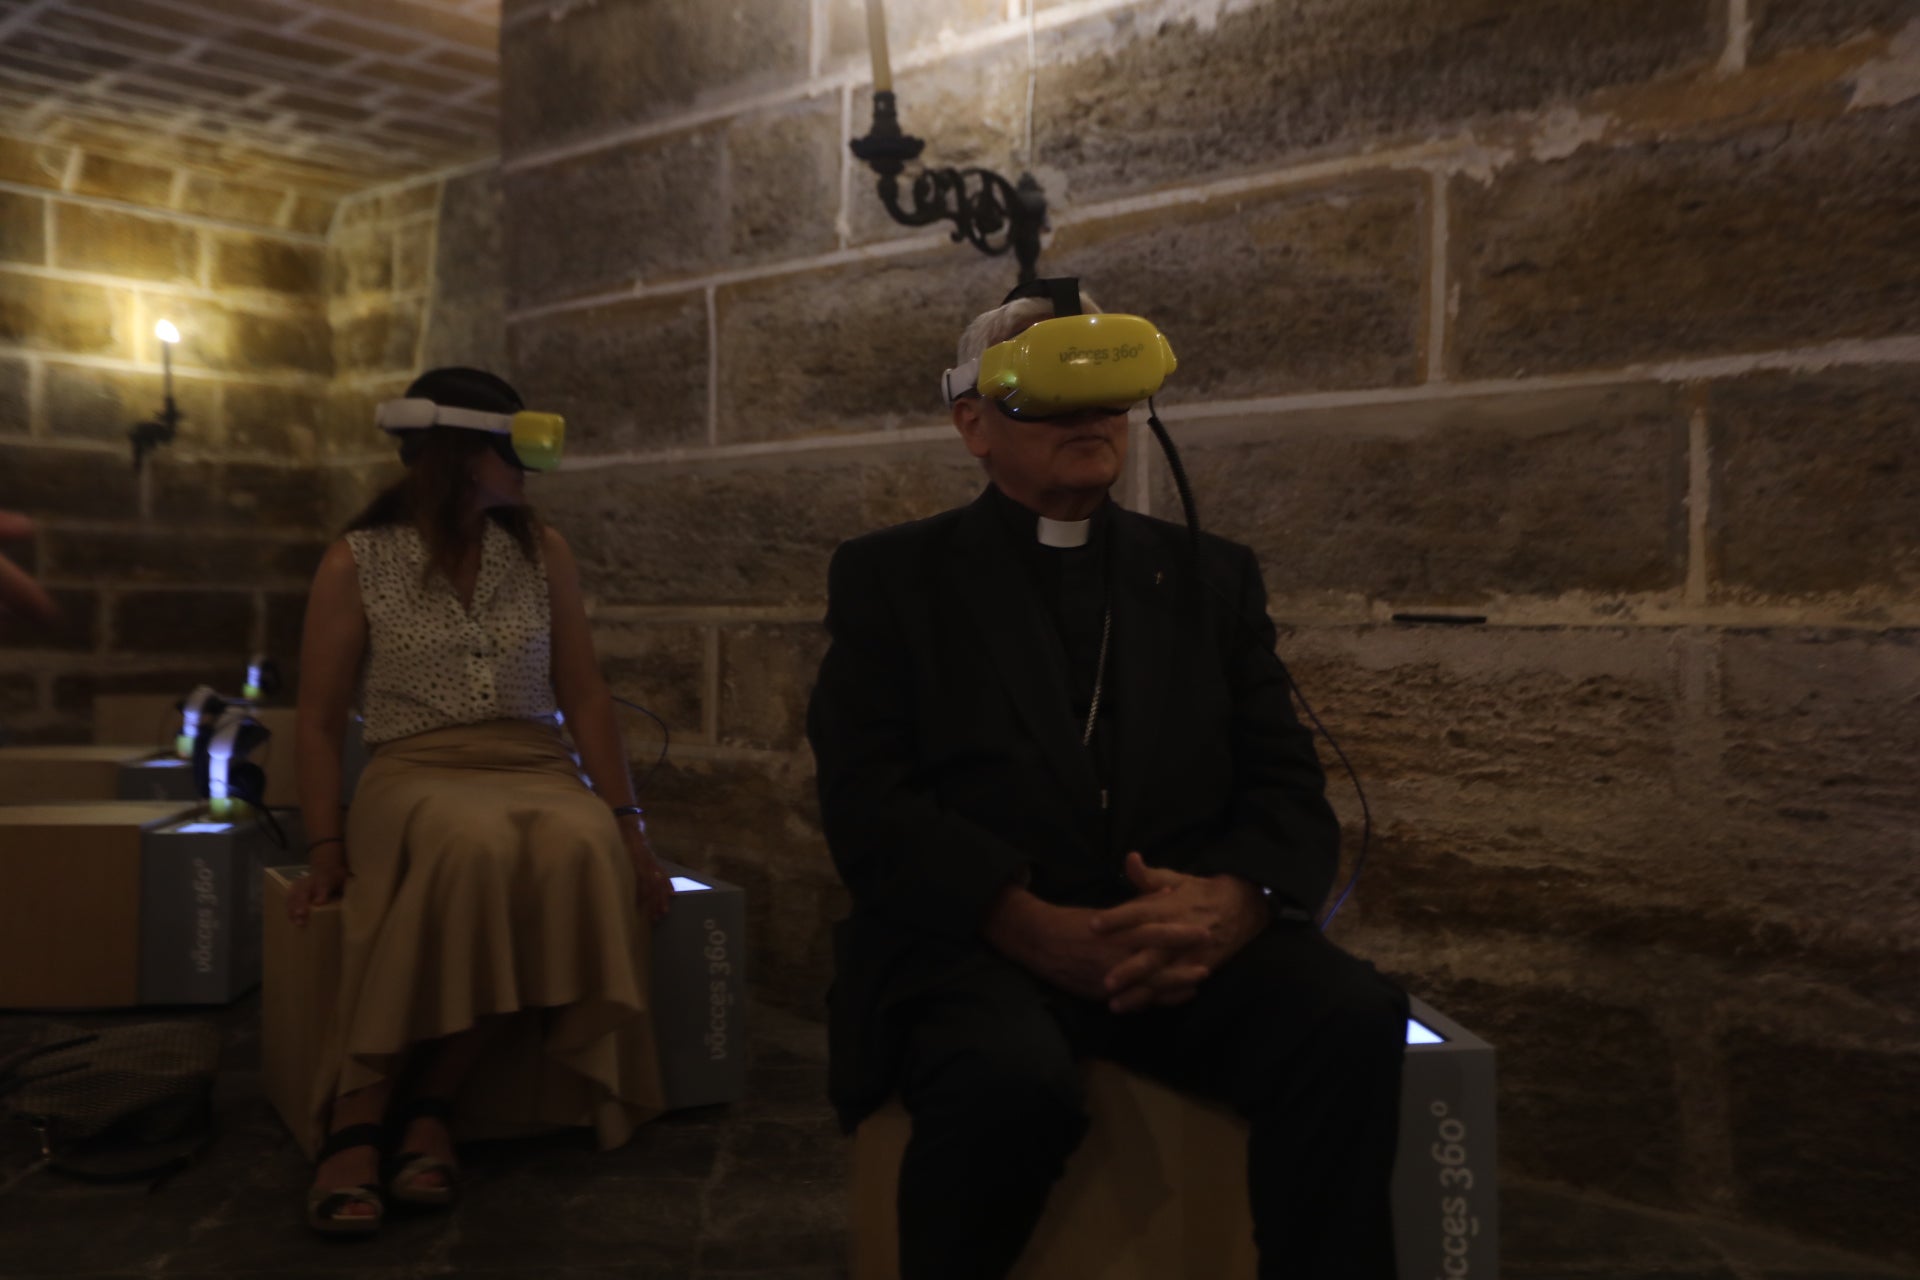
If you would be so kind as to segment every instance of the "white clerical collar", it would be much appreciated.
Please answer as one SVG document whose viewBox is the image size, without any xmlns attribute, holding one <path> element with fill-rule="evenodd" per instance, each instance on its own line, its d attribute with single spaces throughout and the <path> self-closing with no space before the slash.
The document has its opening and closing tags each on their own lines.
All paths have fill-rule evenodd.
<svg viewBox="0 0 1920 1280">
<path fill-rule="evenodd" d="M 1092 521 L 1088 519 L 1076 521 L 1060 521 L 1038 516 L 1037 537 L 1040 545 L 1058 548 L 1075 548 L 1085 546 L 1089 539 Z"/>
</svg>

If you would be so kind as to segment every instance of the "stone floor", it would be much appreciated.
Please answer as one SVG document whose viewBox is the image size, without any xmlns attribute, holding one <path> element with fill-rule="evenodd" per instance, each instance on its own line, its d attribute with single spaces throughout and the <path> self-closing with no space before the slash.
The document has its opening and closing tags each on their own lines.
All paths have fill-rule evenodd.
<svg viewBox="0 0 1920 1280">
<path fill-rule="evenodd" d="M 843 1146 L 822 1100 L 824 1047 L 820 1027 L 786 1015 L 756 1009 L 751 1099 L 742 1105 L 676 1114 L 647 1127 L 629 1148 L 606 1154 L 573 1137 L 481 1145 L 467 1151 L 463 1200 L 451 1214 L 397 1218 L 371 1240 L 336 1242 L 310 1237 L 299 1221 L 308 1167 L 258 1093 L 257 1005 L 247 1000 L 218 1015 L 228 1040 L 218 1091 L 221 1132 L 201 1159 L 157 1188 L 86 1185 L 41 1172 L 18 1177 L 36 1151 L 28 1132 L 0 1123 L 0 1279 L 203 1277 L 303 1280 L 350 1275 L 359 1280 L 446 1276 L 571 1280 L 717 1280 L 723 1277 L 812 1280 L 843 1276 Z M 1595 1200 L 1563 1188 L 1528 1183 L 1503 1189 L 1505 1276 L 1599 1280 L 1880 1280 L 1914 1274 L 1743 1228 Z M 45 1019 L 0 1014 L 0 1053 Z M 61 1020 L 91 1023 L 119 1020 L 99 1016 Z"/>
</svg>

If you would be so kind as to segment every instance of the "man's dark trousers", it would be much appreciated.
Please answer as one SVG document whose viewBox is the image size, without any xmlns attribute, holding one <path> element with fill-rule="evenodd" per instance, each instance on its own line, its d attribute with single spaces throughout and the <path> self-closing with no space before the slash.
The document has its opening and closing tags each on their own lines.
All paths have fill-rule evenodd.
<svg viewBox="0 0 1920 1280">
<path fill-rule="evenodd" d="M 1105 1058 L 1188 1092 L 1228 1104 L 1251 1125 L 1248 1180 L 1261 1276 L 1317 1280 L 1393 1280 L 1395 1273 L 1388 1187 L 1395 1153 L 1407 1000 L 1392 984 L 1303 924 L 1270 927 L 1205 982 L 1188 1005 L 1124 1015 L 1050 991 L 1024 970 L 983 947 L 972 963 L 898 1012 L 910 1024 L 899 1083 L 914 1128 L 901 1171 L 899 1201 L 902 1280 L 984 1280 L 1005 1275 L 1016 1262 L 1085 1126 L 1076 1058 Z"/>
</svg>

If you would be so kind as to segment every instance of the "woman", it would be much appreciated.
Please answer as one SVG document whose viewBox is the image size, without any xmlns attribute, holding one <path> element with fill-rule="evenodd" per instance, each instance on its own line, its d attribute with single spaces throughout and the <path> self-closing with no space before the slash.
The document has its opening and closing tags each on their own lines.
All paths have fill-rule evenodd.
<svg viewBox="0 0 1920 1280">
<path fill-rule="evenodd" d="M 644 971 L 648 920 L 664 913 L 672 893 L 645 836 L 607 688 L 598 670 L 574 560 L 565 541 L 524 504 L 524 469 L 511 437 L 473 424 L 505 422 L 524 406 L 508 383 L 483 371 L 453 368 L 424 373 L 406 392 L 415 420 L 464 422 L 399 430 L 407 475 L 377 496 L 322 559 L 307 605 L 298 718 L 300 798 L 309 838 L 309 873 L 290 898 L 295 921 L 344 892 L 342 981 L 313 1107 L 314 1136 L 327 1131 L 307 1205 L 309 1225 L 326 1234 L 376 1230 L 388 1199 L 435 1206 L 452 1202 L 456 1167 L 453 1130 L 478 1138 L 591 1122 L 604 1146 L 618 1145 L 661 1106 Z M 371 758 L 342 825 L 340 749 L 357 685 Z M 558 711 L 571 735 L 578 765 L 554 721 Z"/>
</svg>

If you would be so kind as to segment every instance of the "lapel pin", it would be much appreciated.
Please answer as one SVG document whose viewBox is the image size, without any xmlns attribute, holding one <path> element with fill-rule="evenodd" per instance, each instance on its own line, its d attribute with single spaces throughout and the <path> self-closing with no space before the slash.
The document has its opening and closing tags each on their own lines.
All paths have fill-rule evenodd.
<svg viewBox="0 0 1920 1280">
<path fill-rule="evenodd" d="M 1154 574 L 1154 585 L 1157 586 L 1161 585 L 1164 577 L 1164 572 L 1160 570 L 1156 570 Z"/>
</svg>

